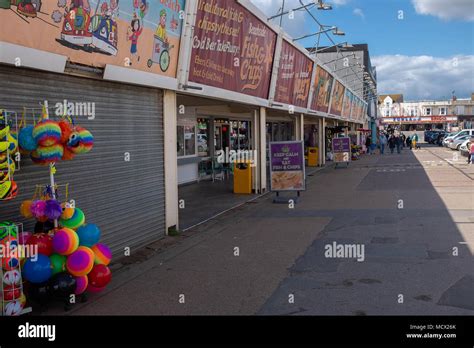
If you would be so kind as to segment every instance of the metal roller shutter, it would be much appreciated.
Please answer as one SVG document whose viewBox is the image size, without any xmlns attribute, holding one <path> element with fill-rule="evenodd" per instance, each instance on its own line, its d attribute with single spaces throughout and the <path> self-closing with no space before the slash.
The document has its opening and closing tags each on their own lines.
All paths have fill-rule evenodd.
<svg viewBox="0 0 474 348">
<path fill-rule="evenodd" d="M 39 103 L 48 99 L 51 116 L 54 112 L 54 105 L 66 99 L 71 102 L 86 102 L 95 103 L 95 120 L 89 120 L 85 115 L 75 118 L 76 123 L 91 131 L 94 137 L 94 147 L 91 152 L 78 156 L 71 161 L 57 163 L 56 181 L 59 185 L 69 183 L 69 195 L 85 213 L 87 222 L 98 224 L 102 232 L 101 242 L 109 245 L 115 255 L 123 253 L 124 247 L 138 247 L 164 236 L 165 228 L 164 152 L 163 143 L 163 94 L 160 90 L 71 76 L 0 66 L 0 108 L 21 112 L 23 107 L 39 107 Z M 33 221 L 23 221 L 18 210 L 22 201 L 32 197 L 36 184 L 47 184 L 49 180 L 48 167 L 35 165 L 26 157 L 22 159 L 21 170 L 14 176 L 20 189 L 17 198 L 10 202 L 0 201 L 0 221 L 7 219 L 25 223 L 26 230 L 33 230 Z M 125 152 L 130 153 L 130 162 L 125 161 Z M 59 198 L 64 200 L 64 189 Z"/>
</svg>

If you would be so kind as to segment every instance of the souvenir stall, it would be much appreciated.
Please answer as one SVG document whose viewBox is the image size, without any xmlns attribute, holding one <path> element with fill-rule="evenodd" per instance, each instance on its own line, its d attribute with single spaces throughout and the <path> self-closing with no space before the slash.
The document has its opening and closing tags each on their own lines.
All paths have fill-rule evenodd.
<svg viewBox="0 0 474 348">
<path fill-rule="evenodd" d="M 2 155 L 8 158 L 13 153 L 18 161 L 31 161 L 49 173 L 49 182 L 36 184 L 35 192 L 31 192 L 31 198 L 18 205 L 18 218 L 33 220 L 35 228 L 28 232 L 22 228 L 22 224 L 11 221 L 0 222 L 0 244 L 10 252 L 2 255 L 1 269 L 2 277 L 2 315 L 19 315 L 25 313 L 26 306 L 38 307 L 42 310 L 51 302 L 60 300 L 68 310 L 76 301 L 76 296 L 80 296 L 80 300 L 85 300 L 86 292 L 101 292 L 111 280 L 111 272 L 108 267 L 112 253 L 106 245 L 100 242 L 101 234 L 100 228 L 91 221 L 86 220 L 86 214 L 69 194 L 69 183 L 56 183 L 56 163 L 62 161 L 73 161 L 76 156 L 82 156 L 92 150 L 94 143 L 93 135 L 86 129 L 75 123 L 73 117 L 64 116 L 53 119 L 49 118 L 48 102 L 44 101 L 39 119 L 34 119 L 28 125 L 26 115 L 28 111 L 25 107 L 20 123 L 10 137 L 10 145 Z M 18 191 L 14 179 L 15 164 L 13 160 L 7 169 L 2 169 L 2 200 L 14 199 Z M 3 112 L 2 132 L 6 134 L 12 129 L 12 122 L 8 122 L 8 112 Z"/>
</svg>

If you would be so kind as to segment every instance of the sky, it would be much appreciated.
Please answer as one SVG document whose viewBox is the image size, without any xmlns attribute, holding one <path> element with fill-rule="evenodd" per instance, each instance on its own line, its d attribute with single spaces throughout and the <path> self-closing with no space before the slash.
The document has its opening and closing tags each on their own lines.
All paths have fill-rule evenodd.
<svg viewBox="0 0 474 348">
<path fill-rule="evenodd" d="M 453 90 L 458 98 L 469 98 L 474 91 L 474 0 L 324 0 L 333 6 L 332 11 L 318 11 L 315 7 L 311 11 L 322 25 L 336 26 L 347 34 L 343 36 L 331 36 L 335 42 L 368 43 L 372 64 L 377 68 L 378 88 L 379 94 L 402 93 L 405 100 L 433 99 L 437 100 L 451 98 Z M 294 12 L 294 19 L 284 15 L 282 26 L 293 38 L 317 32 L 320 29 L 305 10 Z M 282 0 L 250 0 L 268 16 L 277 14 L 282 5 Z M 301 1 L 308 5 L 312 0 L 285 0 L 285 9 L 290 10 L 299 7 Z M 299 41 L 304 47 L 313 47 L 315 43 L 314 37 Z M 328 39 L 322 36 L 321 45 L 332 45 Z M 278 18 L 273 23 L 279 24 Z"/>
</svg>

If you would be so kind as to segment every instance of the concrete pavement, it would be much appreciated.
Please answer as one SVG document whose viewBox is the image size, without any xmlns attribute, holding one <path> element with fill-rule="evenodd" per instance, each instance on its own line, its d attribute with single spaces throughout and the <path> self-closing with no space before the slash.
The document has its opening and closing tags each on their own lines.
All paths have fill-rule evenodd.
<svg viewBox="0 0 474 348">
<path fill-rule="evenodd" d="M 107 291 L 76 307 L 71 314 L 308 314 L 312 315 L 433 314 L 474 314 L 474 213 L 473 167 L 463 165 L 464 158 L 454 161 L 445 160 L 450 150 L 434 147 L 412 152 L 404 150 L 402 154 L 365 156 L 346 168 L 334 169 L 330 167 L 308 177 L 308 188 L 293 210 L 286 205 L 273 204 L 269 195 L 242 206 L 188 232 L 169 245 L 171 237 L 148 248 L 149 258 L 141 251 L 131 256 L 131 263 L 114 272 L 114 279 Z M 334 242 L 343 245 L 358 244 L 364 246 L 364 261 L 360 262 L 352 258 L 325 258 L 325 246 Z M 453 247 L 459 248 L 457 256 L 453 255 Z"/>
</svg>

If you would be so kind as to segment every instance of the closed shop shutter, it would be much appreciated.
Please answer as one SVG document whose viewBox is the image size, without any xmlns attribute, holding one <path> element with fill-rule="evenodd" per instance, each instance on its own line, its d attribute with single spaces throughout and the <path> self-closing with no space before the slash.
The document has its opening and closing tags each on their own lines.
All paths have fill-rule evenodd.
<svg viewBox="0 0 474 348">
<path fill-rule="evenodd" d="M 97 224 L 102 232 L 101 241 L 109 246 L 115 255 L 122 254 L 125 247 L 135 248 L 162 237 L 165 232 L 164 148 L 163 143 L 163 92 L 159 90 L 78 77 L 0 66 L 0 108 L 21 112 L 23 107 L 40 108 L 39 103 L 48 100 L 50 115 L 55 113 L 55 104 L 65 101 L 95 103 L 95 119 L 91 120 L 86 116 L 75 116 L 75 123 L 91 131 L 94 137 L 94 147 L 91 152 L 77 156 L 71 161 L 57 163 L 56 183 L 61 185 L 69 182 L 69 195 L 85 213 L 87 222 Z M 0 220 L 23 222 L 26 230 L 33 230 L 34 221 L 20 219 L 19 206 L 23 200 L 32 198 L 36 184 L 49 184 L 49 172 L 47 167 L 34 165 L 29 158 L 23 158 L 21 169 L 15 176 L 19 189 L 18 197 L 10 202 L 0 201 Z M 65 200 L 65 191 L 60 186 L 59 199 Z M 125 161 L 125 153 L 130 153 L 130 162 Z M 31 125 L 31 112 L 28 116 Z M 41 110 L 36 110 L 38 117 Z"/>
</svg>

